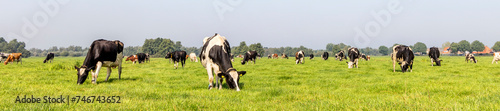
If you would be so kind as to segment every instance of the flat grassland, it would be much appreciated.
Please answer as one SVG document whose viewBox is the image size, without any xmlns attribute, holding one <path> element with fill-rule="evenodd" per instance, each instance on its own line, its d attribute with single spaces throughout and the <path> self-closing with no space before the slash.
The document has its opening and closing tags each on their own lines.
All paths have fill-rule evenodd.
<svg viewBox="0 0 500 111">
<path fill-rule="evenodd" d="M 247 71 L 247 74 L 240 78 L 241 91 L 230 90 L 225 83 L 222 90 L 213 89 L 208 91 L 208 77 L 206 71 L 200 63 L 187 61 L 184 68 L 174 69 L 172 63 L 162 58 L 153 58 L 150 63 L 132 65 L 130 61 L 125 62 L 121 80 L 118 79 L 117 69 L 113 69 L 110 80 L 106 82 L 106 69 L 102 69 L 97 80 L 98 84 L 91 84 L 91 75 L 83 85 L 77 85 L 77 72 L 73 66 L 82 64 L 84 57 L 70 58 L 56 57 L 53 63 L 42 63 L 43 57 L 25 58 L 23 64 L 0 65 L 0 110 L 127 110 L 341 110 L 345 109 L 364 110 L 483 110 L 500 109 L 500 64 L 491 64 L 492 57 L 477 57 L 479 62 L 475 64 L 465 62 L 465 57 L 449 56 L 442 56 L 443 65 L 432 67 L 429 58 L 425 56 L 419 56 L 415 58 L 413 72 L 401 73 L 400 68 L 396 68 L 397 72 L 392 72 L 392 62 L 388 56 L 378 56 L 369 61 L 360 61 L 359 68 L 348 69 L 345 61 L 336 61 L 332 57 L 326 61 L 318 57 L 312 60 L 306 57 L 305 64 L 296 65 L 294 59 L 258 59 L 256 64 L 241 65 L 238 61 L 242 59 L 237 57 L 233 65 L 238 71 Z M 59 104 L 39 103 L 15 103 L 17 96 L 24 97 L 24 95 L 42 98 L 46 96 L 56 97 L 61 95 L 65 97 L 84 96 L 121 96 L 121 103 L 72 103 Z"/>
</svg>

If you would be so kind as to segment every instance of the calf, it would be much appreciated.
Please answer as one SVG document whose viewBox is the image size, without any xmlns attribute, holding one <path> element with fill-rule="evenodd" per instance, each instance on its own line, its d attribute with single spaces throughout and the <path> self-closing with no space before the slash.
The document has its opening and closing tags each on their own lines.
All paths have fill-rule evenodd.
<svg viewBox="0 0 500 111">
<path fill-rule="evenodd" d="M 342 51 L 339 51 L 336 55 L 335 53 L 336 60 L 342 61 L 343 59 L 347 59 L 347 58 L 344 53 L 344 51 L 340 50 Z"/>
<path fill-rule="evenodd" d="M 190 53 L 189 56 L 191 62 L 198 62 L 198 61 L 197 57 L 195 53 Z"/>
<path fill-rule="evenodd" d="M 296 64 L 300 63 L 303 64 L 304 62 L 304 55 L 305 55 L 303 51 L 302 50 L 295 53 L 297 54 L 295 54 L 296 60 Z"/>
<path fill-rule="evenodd" d="M 53 61 L 54 57 L 54 53 L 49 53 L 48 55 L 47 53 L 46 59 L 42 62 L 45 63 L 48 61 L 50 61 L 50 63 Z"/>
<path fill-rule="evenodd" d="M 208 74 L 209 82 L 208 90 L 214 87 L 213 83 L 214 73 L 216 76 L 216 82 L 215 86 L 218 86 L 222 90 L 222 82 L 223 82 L 222 78 L 225 78 L 227 85 L 232 89 L 236 89 L 236 91 L 240 91 L 239 81 L 241 76 L 245 75 L 247 71 L 238 71 L 234 69 L 230 60 L 230 55 L 231 51 L 229 43 L 225 37 L 219 35 L 218 33 L 213 36 L 204 38 L 203 42 L 203 46 L 199 57 L 202 64 L 206 69 Z M 220 84 L 219 82 L 220 79 Z"/>
<path fill-rule="evenodd" d="M 181 66 L 184 67 L 186 59 L 186 57 L 187 53 L 184 51 L 176 51 L 174 52 L 168 52 L 166 56 L 165 57 L 166 59 L 170 59 L 169 58 L 173 60 L 174 64 L 174 68 L 177 69 L 179 62 L 183 65 Z"/>
<path fill-rule="evenodd" d="M 22 57 L 21 58 L 22 54 L 23 53 L 11 53 L 7 58 L 4 63 L 4 65 L 6 65 L 10 62 L 13 62 L 14 60 L 18 61 L 15 63 L 17 63 L 21 62 L 22 65 Z"/>
<path fill-rule="evenodd" d="M 135 62 L 139 60 L 138 59 L 137 55 L 131 55 L 127 57 L 126 60 L 127 61 L 132 61 L 133 64 L 137 63 Z"/>
<path fill-rule="evenodd" d="M 255 64 L 256 60 L 256 58 L 258 54 L 256 51 L 247 51 L 247 53 L 245 53 L 243 60 L 241 62 L 242 65 L 245 65 L 246 62 L 251 61 Z"/>
<path fill-rule="evenodd" d="M 113 41 L 104 40 L 102 39 L 98 39 L 100 40 L 95 40 L 91 45 L 89 49 L 86 57 L 84 61 L 82 66 L 80 67 L 75 66 L 75 68 L 78 72 L 77 75 L 78 77 L 77 84 L 81 84 L 84 83 L 87 78 L 89 72 L 92 71 L 92 83 L 95 84 L 101 67 L 107 67 L 107 77 L 105 81 L 109 79 L 111 71 L 112 66 L 113 68 L 118 67 L 119 80 L 120 79 L 121 79 L 123 51 L 124 44 L 121 42 L 117 40 Z"/>
<path fill-rule="evenodd" d="M 494 56 L 493 58 L 492 65 L 495 61 L 497 65 L 498 63 L 498 62 L 500 59 L 500 52 L 496 52 L 495 54 L 494 52 Z"/>
<path fill-rule="evenodd" d="M 441 61 L 443 61 L 439 59 L 440 53 L 439 49 L 436 47 L 432 47 L 429 49 L 428 56 L 430 57 L 431 61 L 431 66 L 434 66 L 434 62 L 435 62 L 437 66 L 441 66 Z"/>
<path fill-rule="evenodd" d="M 314 59 L 314 55 L 312 54 L 308 55 L 310 56 L 310 60 Z"/>
<path fill-rule="evenodd" d="M 412 72 L 412 68 L 414 59 L 414 54 L 411 48 L 407 46 L 403 45 L 397 45 L 393 47 L 393 52 L 391 55 L 393 56 L 391 57 L 393 60 L 393 72 L 395 72 L 395 65 L 397 61 L 401 68 L 403 73 L 407 71 L 409 67 L 410 71 L 411 72 Z"/>
<path fill-rule="evenodd" d="M 327 60 L 329 57 L 329 53 L 328 52 L 324 52 L 321 56 L 324 60 Z"/>
<path fill-rule="evenodd" d="M 361 54 L 360 54 L 358 49 L 353 47 L 352 47 L 348 49 L 348 55 L 350 59 L 350 61 L 346 63 L 348 63 L 348 68 L 353 68 L 355 65 L 357 69 L 358 67 L 358 63 L 359 59 L 361 56 Z"/>
</svg>

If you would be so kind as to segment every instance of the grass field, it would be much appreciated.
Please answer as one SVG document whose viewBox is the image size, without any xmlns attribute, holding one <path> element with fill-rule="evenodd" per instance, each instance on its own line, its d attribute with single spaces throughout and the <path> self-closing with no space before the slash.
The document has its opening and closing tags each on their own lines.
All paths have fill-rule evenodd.
<svg viewBox="0 0 500 111">
<path fill-rule="evenodd" d="M 0 65 L 0 110 L 32 110 L 36 109 L 49 110 L 171 110 L 340 110 L 344 109 L 365 110 L 483 110 L 500 109 L 500 64 L 491 64 L 492 57 L 478 57 L 479 62 L 475 64 L 467 64 L 464 57 L 456 57 L 442 56 L 443 66 L 432 67 L 427 56 L 420 56 L 415 59 L 413 72 L 401 73 L 399 66 L 396 73 L 392 72 L 392 63 L 389 57 L 372 57 L 372 61 L 360 61 L 359 69 L 348 69 L 345 61 L 336 61 L 331 58 L 325 62 L 318 57 L 313 60 L 306 59 L 305 64 L 294 65 L 294 59 L 258 59 L 256 64 L 242 65 L 237 62 L 232 63 L 238 71 L 247 71 L 246 75 L 241 78 L 240 83 L 242 88 L 240 92 L 228 89 L 225 83 L 222 90 L 208 90 L 208 80 L 206 71 L 201 64 L 188 61 L 186 67 L 175 70 L 168 60 L 160 58 L 152 58 L 151 63 L 131 65 L 130 61 L 124 63 L 122 79 L 118 80 L 117 70 L 113 69 L 110 80 L 105 82 L 106 70 L 102 70 L 97 81 L 97 85 L 91 84 L 91 76 L 81 85 L 77 85 L 77 73 L 73 66 L 82 64 L 84 58 L 55 58 L 53 63 L 47 64 L 42 64 L 43 58 L 25 58 L 23 64 Z M 38 97 L 49 96 L 121 96 L 121 103 L 83 103 L 57 104 L 39 103 L 25 104 L 15 103 L 16 97 L 25 95 Z M 235 61 L 241 61 L 238 57 Z"/>
</svg>

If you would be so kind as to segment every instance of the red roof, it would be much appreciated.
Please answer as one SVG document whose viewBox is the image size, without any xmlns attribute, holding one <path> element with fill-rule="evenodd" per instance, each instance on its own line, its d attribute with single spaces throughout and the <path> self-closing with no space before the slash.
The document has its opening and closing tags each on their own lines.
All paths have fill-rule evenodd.
<svg viewBox="0 0 500 111">
<path fill-rule="evenodd" d="M 493 53 L 493 50 L 486 46 L 483 47 L 485 47 L 483 51 L 481 52 L 473 51 L 473 54 L 486 54 Z"/>
</svg>

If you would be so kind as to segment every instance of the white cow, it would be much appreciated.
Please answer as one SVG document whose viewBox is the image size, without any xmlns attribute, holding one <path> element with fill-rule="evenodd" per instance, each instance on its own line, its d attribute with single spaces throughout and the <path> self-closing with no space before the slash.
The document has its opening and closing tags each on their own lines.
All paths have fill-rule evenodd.
<svg viewBox="0 0 500 111">
<path fill-rule="evenodd" d="M 194 60 L 195 62 L 199 62 L 198 61 L 197 57 L 195 53 L 191 53 L 190 52 L 189 57 L 192 63 Z"/>
<path fill-rule="evenodd" d="M 494 52 L 494 57 L 492 63 L 492 65 L 495 61 L 497 65 L 498 63 L 498 62 L 500 59 L 500 52 L 496 52 L 495 54 Z"/>
</svg>

